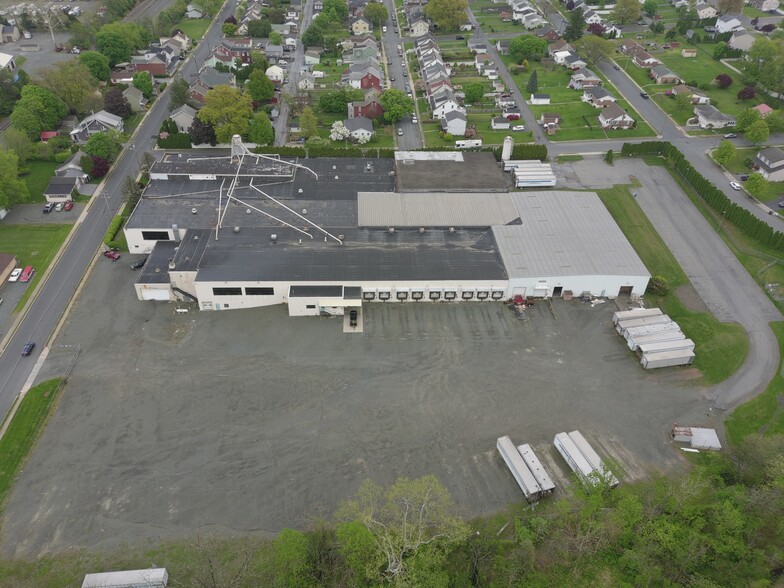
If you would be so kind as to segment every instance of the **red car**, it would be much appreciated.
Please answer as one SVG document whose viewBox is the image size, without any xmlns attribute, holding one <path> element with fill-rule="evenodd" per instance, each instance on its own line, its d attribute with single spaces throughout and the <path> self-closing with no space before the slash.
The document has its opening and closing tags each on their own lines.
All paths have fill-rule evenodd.
<svg viewBox="0 0 784 588">
<path fill-rule="evenodd" d="M 69 201 L 64 204 L 64 209 L 65 211 L 69 211 L 73 209 L 74 205 L 72 201 Z"/>
<path fill-rule="evenodd" d="M 106 257 L 112 260 L 112 261 L 116 261 L 120 259 L 120 254 L 116 252 L 112 251 L 108 250 L 110 251 L 104 251 L 103 254 Z"/>
</svg>

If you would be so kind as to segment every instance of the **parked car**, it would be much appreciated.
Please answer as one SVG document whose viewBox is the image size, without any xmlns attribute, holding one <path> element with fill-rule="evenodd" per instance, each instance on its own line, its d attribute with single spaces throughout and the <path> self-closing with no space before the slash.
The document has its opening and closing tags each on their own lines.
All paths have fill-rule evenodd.
<svg viewBox="0 0 784 588">
<path fill-rule="evenodd" d="M 21 355 L 24 356 L 30 356 L 35 347 L 35 342 L 29 342 L 24 345 Z"/>
<path fill-rule="evenodd" d="M 615 70 L 619 70 L 621 69 L 619 65 L 615 64 L 614 63 L 613 67 Z"/>
<path fill-rule="evenodd" d="M 523 131 L 525 130 L 525 126 L 523 125 L 514 125 L 511 130 L 515 132 Z"/>
<path fill-rule="evenodd" d="M 741 190 L 741 186 L 737 182 L 731 181 L 730 184 L 731 188 L 736 191 L 740 191 Z"/>
<path fill-rule="evenodd" d="M 738 136 L 734 133 L 728 133 L 724 135 L 724 138 L 729 139 L 735 138 Z"/>
<path fill-rule="evenodd" d="M 739 179 L 743 182 L 747 181 L 749 179 L 749 175 L 747 174 L 742 174 Z"/>
<path fill-rule="evenodd" d="M 400 126 L 397 131 L 398 136 L 402 136 L 403 134 L 403 130 Z"/>
<path fill-rule="evenodd" d="M 418 124 L 418 118 L 415 116 L 413 116 L 411 122 L 414 124 Z"/>
<path fill-rule="evenodd" d="M 69 211 L 73 209 L 74 205 L 72 201 L 69 201 L 65 203 L 63 208 L 65 211 Z"/>
<path fill-rule="evenodd" d="M 43 208 L 43 213 L 46 214 L 50 213 L 54 208 L 54 203 L 47 203 Z"/>
<path fill-rule="evenodd" d="M 349 314 L 350 324 L 351 327 L 355 327 L 357 326 L 357 322 L 358 314 L 357 310 L 352 309 Z"/>
<path fill-rule="evenodd" d="M 145 256 L 145 257 L 132 263 L 130 266 L 132 270 L 138 270 L 142 268 L 146 262 L 147 260 L 147 256 Z"/>
<path fill-rule="evenodd" d="M 60 212 L 62 211 L 64 207 L 64 203 L 57 203 L 55 206 L 54 210 L 58 212 Z"/>
<path fill-rule="evenodd" d="M 105 251 L 104 250 L 103 255 L 113 261 L 115 261 L 119 260 L 121 256 L 117 253 L 113 251 L 109 250 L 110 251 Z"/>
<path fill-rule="evenodd" d="M 778 207 L 780 208 L 784 208 L 784 200 L 778 202 Z"/>
<path fill-rule="evenodd" d="M 390 78 L 389 78 L 391 82 L 394 82 L 395 81 L 395 77 L 394 75 L 390 75 Z"/>
<path fill-rule="evenodd" d="M 17 282 L 22 272 L 22 268 L 15 268 L 11 273 L 9 278 L 9 282 Z"/>
<path fill-rule="evenodd" d="M 640 96 L 644 99 L 649 99 L 649 94 L 645 92 L 640 92 Z"/>
<path fill-rule="evenodd" d="M 465 36 L 461 35 L 457 35 L 456 38 L 456 40 L 465 40 Z"/>
</svg>

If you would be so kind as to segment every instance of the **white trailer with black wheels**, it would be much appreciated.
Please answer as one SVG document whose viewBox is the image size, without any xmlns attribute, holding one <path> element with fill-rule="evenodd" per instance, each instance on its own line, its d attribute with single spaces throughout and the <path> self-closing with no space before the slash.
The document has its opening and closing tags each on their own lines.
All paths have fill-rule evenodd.
<svg viewBox="0 0 784 588">
<path fill-rule="evenodd" d="M 537 501 L 541 498 L 542 490 L 534 476 L 526 465 L 517 449 L 508 436 L 505 436 L 497 439 L 497 449 L 512 475 L 523 492 L 528 502 L 532 503 Z"/>
</svg>

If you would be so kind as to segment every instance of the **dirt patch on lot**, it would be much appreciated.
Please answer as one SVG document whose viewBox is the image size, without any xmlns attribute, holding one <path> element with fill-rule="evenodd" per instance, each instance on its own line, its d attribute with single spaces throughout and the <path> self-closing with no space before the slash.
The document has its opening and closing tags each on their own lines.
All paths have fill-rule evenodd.
<svg viewBox="0 0 784 588">
<path fill-rule="evenodd" d="M 699 312 L 710 313 L 710 310 L 694 287 L 690 284 L 680 285 L 676 290 L 676 294 L 681 303 L 689 310 L 693 312 Z"/>
</svg>

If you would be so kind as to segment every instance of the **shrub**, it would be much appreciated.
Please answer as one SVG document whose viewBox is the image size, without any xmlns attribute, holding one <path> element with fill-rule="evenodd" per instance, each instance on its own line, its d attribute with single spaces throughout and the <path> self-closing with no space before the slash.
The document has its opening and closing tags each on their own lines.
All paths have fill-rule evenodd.
<svg viewBox="0 0 784 588">
<path fill-rule="evenodd" d="M 114 240 L 121 227 L 123 222 L 123 217 L 120 215 L 116 215 L 112 220 L 105 234 L 103 242 L 108 247 L 117 247 L 118 245 Z"/>
<path fill-rule="evenodd" d="M 66 151 L 55 154 L 54 157 L 55 162 L 59 163 L 63 163 L 68 160 L 71 156 L 72 155 L 69 151 Z"/>
<path fill-rule="evenodd" d="M 667 279 L 661 276 L 653 276 L 649 281 L 646 293 L 653 295 L 660 296 L 666 296 L 670 291 L 670 287 Z"/>
<path fill-rule="evenodd" d="M 165 138 L 158 138 L 157 144 L 159 148 L 170 149 L 189 149 L 192 147 L 190 134 L 186 133 L 172 133 Z"/>
</svg>

